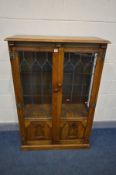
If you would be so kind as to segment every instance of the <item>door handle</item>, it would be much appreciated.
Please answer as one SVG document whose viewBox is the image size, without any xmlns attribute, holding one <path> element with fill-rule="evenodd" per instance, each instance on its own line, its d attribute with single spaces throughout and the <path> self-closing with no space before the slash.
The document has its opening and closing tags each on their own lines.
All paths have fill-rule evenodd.
<svg viewBox="0 0 116 175">
<path fill-rule="evenodd" d="M 55 87 L 54 92 L 58 92 L 59 90 L 60 89 L 56 88 Z"/>
<path fill-rule="evenodd" d="M 58 83 L 58 88 L 62 88 L 62 84 L 60 83 Z"/>
<path fill-rule="evenodd" d="M 58 83 L 57 88 L 54 89 L 54 92 L 59 92 L 61 90 L 62 86 L 62 84 L 60 83 Z"/>
</svg>

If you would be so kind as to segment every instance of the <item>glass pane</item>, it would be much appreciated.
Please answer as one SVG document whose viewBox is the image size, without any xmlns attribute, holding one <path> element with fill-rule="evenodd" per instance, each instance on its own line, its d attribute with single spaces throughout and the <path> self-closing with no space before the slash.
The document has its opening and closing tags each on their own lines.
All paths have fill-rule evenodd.
<svg viewBox="0 0 116 175">
<path fill-rule="evenodd" d="M 88 112 L 89 102 L 91 88 L 93 73 L 94 75 L 95 59 L 95 54 L 85 53 L 70 53 L 68 52 L 64 54 L 64 71 L 63 90 L 62 109 L 62 117 L 86 117 Z"/>
<path fill-rule="evenodd" d="M 51 107 L 52 101 L 52 53 L 50 52 L 19 52 L 20 62 L 20 73 L 22 85 L 23 93 L 24 105 L 25 117 L 51 117 L 51 111 L 52 105 Z"/>
</svg>

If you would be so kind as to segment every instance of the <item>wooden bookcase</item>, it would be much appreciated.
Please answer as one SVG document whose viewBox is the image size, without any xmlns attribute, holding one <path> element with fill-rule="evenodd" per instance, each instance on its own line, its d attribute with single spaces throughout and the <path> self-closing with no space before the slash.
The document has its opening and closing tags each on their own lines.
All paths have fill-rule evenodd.
<svg viewBox="0 0 116 175">
<path fill-rule="evenodd" d="M 8 42 L 13 79 L 16 99 L 16 103 L 18 115 L 21 139 L 22 144 L 21 148 L 25 150 L 48 149 L 82 148 L 89 147 L 89 141 L 96 103 L 100 82 L 107 44 L 111 42 L 95 37 L 68 37 L 22 36 L 15 36 L 4 39 Z"/>
</svg>

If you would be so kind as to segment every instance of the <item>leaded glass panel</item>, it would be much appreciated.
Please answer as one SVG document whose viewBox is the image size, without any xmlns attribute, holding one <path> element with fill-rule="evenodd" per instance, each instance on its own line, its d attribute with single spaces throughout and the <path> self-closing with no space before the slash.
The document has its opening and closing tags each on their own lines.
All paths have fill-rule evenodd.
<svg viewBox="0 0 116 175">
<path fill-rule="evenodd" d="M 92 80 L 92 77 L 94 73 L 95 59 L 95 54 L 89 53 L 72 53 L 66 52 L 64 55 L 64 72 L 63 85 L 62 108 L 62 117 L 70 117 L 87 116 L 88 110 L 89 99 L 90 93 L 90 88 Z"/>
<path fill-rule="evenodd" d="M 24 103 L 25 115 L 26 117 L 30 116 L 37 117 L 51 117 L 51 113 L 52 95 L 52 53 L 50 52 L 19 52 L 20 64 L 20 74 L 22 86 Z"/>
</svg>

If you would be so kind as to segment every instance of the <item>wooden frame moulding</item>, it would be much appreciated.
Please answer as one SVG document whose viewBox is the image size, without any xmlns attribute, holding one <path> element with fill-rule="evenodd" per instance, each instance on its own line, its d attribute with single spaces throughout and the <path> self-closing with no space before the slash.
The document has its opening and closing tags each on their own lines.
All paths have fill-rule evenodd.
<svg viewBox="0 0 116 175">
<path fill-rule="evenodd" d="M 19 59 L 18 54 L 15 49 L 15 47 L 9 47 L 10 54 L 11 53 L 13 54 L 10 57 L 11 64 L 12 70 L 12 74 L 14 86 L 15 96 L 17 109 L 19 124 L 21 138 L 22 144 L 25 144 L 26 142 L 25 128 L 24 117 L 23 119 L 24 115 L 23 107 L 24 102 L 23 101 L 22 90 L 20 78 Z"/>
<path fill-rule="evenodd" d="M 52 108 L 53 106 L 53 141 L 54 145 L 55 143 L 59 143 L 59 135 L 60 123 L 60 119 L 62 104 L 62 90 L 63 74 L 63 63 L 64 59 L 63 54 L 63 48 L 59 48 L 59 49 L 54 50 L 53 57 L 53 97 L 52 99 L 53 103 Z"/>
<path fill-rule="evenodd" d="M 93 121 L 94 114 L 97 101 L 98 94 L 100 82 L 103 68 L 104 61 L 106 50 L 106 48 L 102 48 L 102 49 L 100 48 L 97 56 L 96 65 L 95 69 L 93 82 L 92 87 L 90 102 L 90 104 L 87 120 L 87 126 L 85 132 L 85 143 L 89 143 L 89 140 L 91 132 Z"/>
<path fill-rule="evenodd" d="M 65 37 L 38 37 L 34 37 L 30 36 L 30 38 L 22 36 L 22 37 L 15 36 L 7 39 L 9 45 L 10 59 L 11 63 L 14 86 L 16 102 L 21 137 L 22 143 L 21 149 L 26 150 L 52 149 L 67 149 L 72 148 L 70 149 L 81 148 L 89 148 L 89 140 L 91 132 L 93 120 L 97 99 L 102 72 L 107 44 L 111 42 L 98 38 L 91 38 L 87 37 L 83 38 Z M 24 118 L 24 105 L 22 92 L 20 72 L 19 62 L 19 58 L 18 51 L 41 52 L 53 52 L 52 63 L 53 68 L 52 73 L 52 118 L 48 119 L 49 118 Z M 71 118 L 66 119 L 61 117 L 62 105 L 62 90 L 63 80 L 64 58 L 64 53 L 66 52 L 92 53 L 97 53 L 96 64 L 94 74 L 90 98 L 90 102 L 88 111 L 88 115 L 87 117 Z M 35 140 L 37 142 L 27 140 L 26 135 L 26 127 L 30 122 L 37 121 L 52 121 L 52 140 L 50 139 L 49 141 L 45 140 L 45 143 L 49 143 L 51 144 L 39 145 L 37 144 L 40 143 Z M 83 141 L 79 140 L 75 143 L 69 140 L 60 140 L 60 122 L 64 121 L 73 122 L 82 121 L 85 126 Z M 33 43 L 37 43 L 34 46 Z"/>
</svg>

